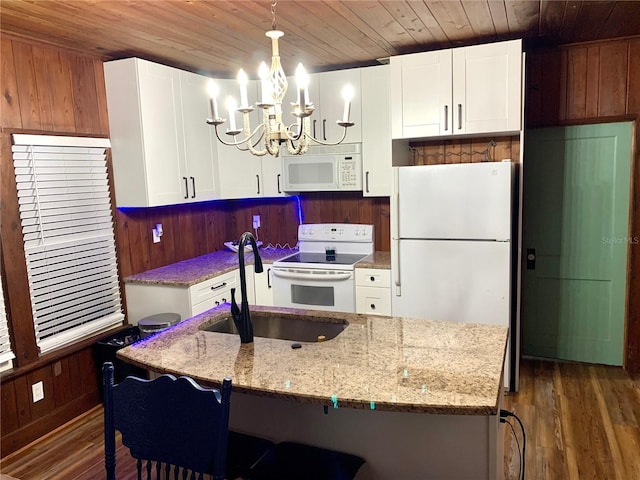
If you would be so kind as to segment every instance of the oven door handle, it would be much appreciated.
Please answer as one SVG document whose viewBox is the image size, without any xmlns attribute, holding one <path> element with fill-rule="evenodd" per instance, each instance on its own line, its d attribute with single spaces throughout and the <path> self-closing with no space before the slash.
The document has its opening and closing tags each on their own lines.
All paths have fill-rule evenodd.
<svg viewBox="0 0 640 480">
<path fill-rule="evenodd" d="M 274 268 L 272 271 L 273 275 L 277 277 L 294 280 L 303 280 L 326 281 L 346 280 L 350 279 L 354 275 L 350 272 L 331 274 L 319 274 L 296 272 L 282 271 Z"/>
</svg>

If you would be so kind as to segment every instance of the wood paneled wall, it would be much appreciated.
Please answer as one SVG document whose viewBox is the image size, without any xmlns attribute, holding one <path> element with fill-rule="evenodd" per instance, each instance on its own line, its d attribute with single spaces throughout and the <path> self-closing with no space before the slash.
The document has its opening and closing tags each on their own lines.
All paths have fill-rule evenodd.
<svg viewBox="0 0 640 480">
<path fill-rule="evenodd" d="M 380 251 L 390 251 L 390 203 L 388 197 L 369 197 L 365 198 L 358 192 L 324 192 L 320 193 L 306 193 L 301 196 L 303 223 L 353 223 L 374 224 L 375 250 Z"/>
<path fill-rule="evenodd" d="M 10 146 L 10 133 L 18 132 L 108 136 L 108 120 L 102 63 L 99 59 L 3 36 L 0 40 L 0 83 L 2 91 L 0 99 L 0 181 L 1 241 L 7 301 L 17 368 L 12 372 L 2 374 L 2 429 L 1 454 L 5 455 L 54 428 L 97 403 L 98 399 L 96 375 L 90 345 L 72 351 L 39 358 L 34 335 L 22 238 Z M 359 199 L 350 194 L 319 194 L 306 197 L 211 202 L 186 206 L 116 210 L 115 217 L 118 260 L 122 277 L 221 249 L 224 241 L 239 238 L 244 231 L 252 231 L 252 215 L 261 214 L 260 240 L 266 243 L 296 245 L 299 208 L 310 212 L 305 221 L 376 223 L 378 249 L 389 250 L 388 199 Z M 45 401 L 31 403 L 31 384 L 44 381 Z M 152 244 L 151 229 L 158 223 L 163 223 L 164 233 L 162 243 Z"/>
<path fill-rule="evenodd" d="M 579 123 L 595 123 L 611 121 L 635 120 L 634 169 L 632 175 L 632 201 L 630 217 L 632 239 L 640 239 L 640 155 L 638 147 L 640 143 L 640 127 L 637 122 L 640 118 L 640 38 L 575 45 L 551 50 L 532 51 L 528 56 L 526 103 L 526 128 L 564 125 Z M 640 246 L 637 241 L 630 243 L 626 363 L 627 369 L 631 372 L 640 373 Z"/>
<path fill-rule="evenodd" d="M 117 236 L 117 248 L 122 277 L 226 248 L 223 243 L 230 240 L 237 240 L 244 231 L 252 231 L 252 215 L 261 215 L 261 226 L 258 232 L 258 238 L 266 245 L 270 243 L 274 245 L 288 243 L 295 246 L 297 235 L 297 202 L 295 198 L 279 198 L 273 199 L 218 201 L 180 206 L 160 207 L 144 209 L 118 209 L 116 214 Z M 159 223 L 163 224 L 164 233 L 160 243 L 153 243 L 151 230 Z"/>
<path fill-rule="evenodd" d="M 503 137 L 489 137 L 446 140 L 423 142 L 412 142 L 413 152 L 412 165 L 428 165 L 458 163 L 473 163 L 489 161 L 500 161 L 509 159 L 516 163 L 520 162 L 520 135 Z"/>
<path fill-rule="evenodd" d="M 86 345 L 73 351 L 38 358 L 32 319 L 10 143 L 10 132 L 108 135 L 108 126 L 102 62 L 98 59 L 1 37 L 0 42 L 0 126 L 2 130 L 0 134 L 0 239 L 2 246 L 3 276 L 6 281 L 6 296 L 17 368 L 2 375 L 1 398 L 2 431 L 1 454 L 6 454 L 22 446 L 97 404 L 99 400 L 98 385 L 91 347 Z M 38 402 L 32 403 L 31 384 L 43 381 L 45 398 Z"/>
</svg>

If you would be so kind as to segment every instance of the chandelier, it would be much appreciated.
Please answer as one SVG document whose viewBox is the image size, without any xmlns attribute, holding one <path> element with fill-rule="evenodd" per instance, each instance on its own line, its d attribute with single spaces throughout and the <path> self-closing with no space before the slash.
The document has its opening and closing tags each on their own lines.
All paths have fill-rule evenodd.
<svg viewBox="0 0 640 480">
<path fill-rule="evenodd" d="M 347 128 L 354 125 L 350 120 L 350 107 L 354 92 L 352 85 L 347 85 L 343 88 L 344 110 L 343 118 L 335 123 L 343 128 L 342 137 L 335 143 L 320 140 L 311 135 L 309 118 L 315 110 L 314 104 L 310 102 L 308 88 L 309 78 L 301 63 L 296 67 L 297 101 L 290 105 L 292 115 L 298 119 L 292 125 L 284 125 L 282 117 L 282 101 L 289 85 L 280 61 L 278 39 L 285 34 L 276 29 L 275 11 L 277 0 L 271 2 L 272 29 L 264 34 L 271 39 L 272 55 L 270 69 L 264 61 L 260 64 L 258 72 L 261 86 L 261 100 L 254 105 L 262 111 L 262 122 L 253 129 L 251 125 L 250 114 L 255 107 L 248 104 L 247 86 L 249 80 L 244 70 L 240 70 L 237 77 L 240 91 L 240 106 L 232 96 L 227 97 L 225 104 L 229 115 L 229 126 L 226 130 L 226 135 L 233 137 L 231 141 L 223 141 L 217 128 L 225 123 L 226 119 L 220 117 L 217 98 L 219 94 L 218 86 L 213 80 L 209 81 L 209 99 L 212 118 L 207 119 L 207 123 L 213 126 L 218 140 L 225 145 L 235 146 L 241 150 L 248 151 L 257 156 L 271 155 L 277 157 L 280 153 L 284 143 L 289 155 L 300 155 L 306 153 L 311 142 L 324 145 L 337 145 L 345 139 Z M 243 123 L 242 128 L 237 128 L 235 116 L 236 112 L 242 113 Z"/>
</svg>

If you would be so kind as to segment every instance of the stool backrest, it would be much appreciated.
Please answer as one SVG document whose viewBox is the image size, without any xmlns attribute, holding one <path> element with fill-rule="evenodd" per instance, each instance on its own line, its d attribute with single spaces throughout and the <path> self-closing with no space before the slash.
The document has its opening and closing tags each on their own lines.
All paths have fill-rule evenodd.
<svg viewBox="0 0 640 480">
<path fill-rule="evenodd" d="M 189 478 L 195 474 L 210 474 L 216 480 L 224 478 L 227 449 L 231 386 L 231 379 L 225 378 L 220 390 L 202 388 L 193 379 L 186 377 L 177 378 L 172 375 L 162 375 L 153 381 L 130 376 L 117 385 L 113 381 L 114 369 L 112 362 L 106 362 L 103 367 L 105 443 L 105 465 L 108 480 L 115 480 L 115 431 L 121 432 L 123 445 L 129 448 L 131 455 L 138 460 L 139 479 L 143 470 L 147 470 L 147 478 L 151 478 L 152 470 L 156 469 L 155 478 L 160 470 L 167 472 L 166 479 L 172 471 L 174 478 Z"/>
</svg>

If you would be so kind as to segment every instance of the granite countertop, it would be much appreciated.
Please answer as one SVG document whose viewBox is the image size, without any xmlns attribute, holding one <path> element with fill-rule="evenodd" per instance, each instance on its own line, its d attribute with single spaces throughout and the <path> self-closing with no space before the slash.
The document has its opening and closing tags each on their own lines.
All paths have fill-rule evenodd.
<svg viewBox="0 0 640 480">
<path fill-rule="evenodd" d="M 501 377 L 507 337 L 507 327 L 332 312 L 325 312 L 254 306 L 251 311 L 272 311 L 304 315 L 329 317 L 335 321 L 347 320 L 349 324 L 336 338 L 324 342 L 302 343 L 302 348 L 292 349 L 290 341 L 255 337 L 254 343 L 241 345 L 238 335 L 202 331 L 199 327 L 213 323 L 229 313 L 229 305 L 223 305 L 118 351 L 118 356 L 129 362 L 156 372 L 189 376 L 204 384 L 219 385 L 224 377 L 231 377 L 235 391 L 299 402 L 351 408 L 403 412 L 470 415 L 497 415 L 502 386 Z"/>
<path fill-rule="evenodd" d="M 166 285 L 186 288 L 238 268 L 238 254 L 227 250 L 222 250 L 129 276 L 123 279 L 124 283 L 139 284 Z M 373 268 L 390 269 L 390 252 L 376 252 L 356 264 L 356 268 Z M 278 248 L 261 248 L 260 253 L 263 263 L 271 263 L 296 252 L 296 249 Z M 246 264 L 253 264 L 253 254 L 250 249 L 245 255 Z"/>
<path fill-rule="evenodd" d="M 143 284 L 168 285 L 182 287 L 189 287 L 238 268 L 238 253 L 227 250 L 221 250 L 136 274 L 123 278 L 124 283 Z M 259 250 L 263 263 L 271 263 L 296 252 L 296 249 L 280 248 L 267 248 Z M 249 248 L 245 255 L 246 265 L 253 264 L 253 254 Z"/>
<path fill-rule="evenodd" d="M 391 263 L 390 252 L 385 252 L 377 251 L 372 254 L 368 256 L 356 264 L 356 268 L 386 269 L 391 269 Z"/>
</svg>

